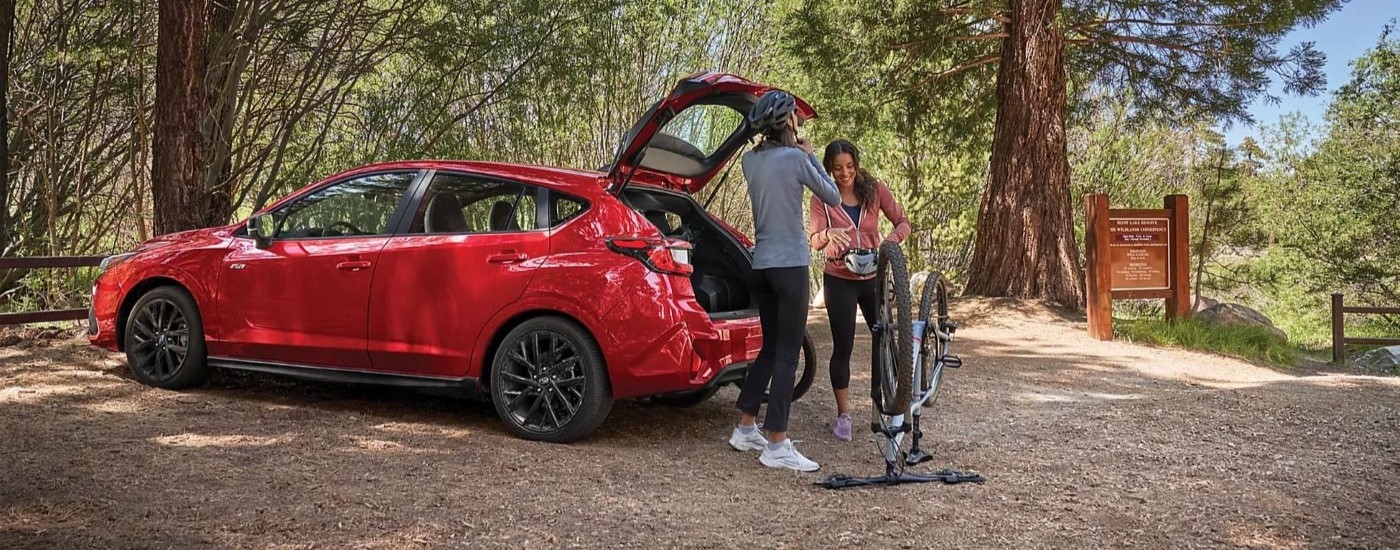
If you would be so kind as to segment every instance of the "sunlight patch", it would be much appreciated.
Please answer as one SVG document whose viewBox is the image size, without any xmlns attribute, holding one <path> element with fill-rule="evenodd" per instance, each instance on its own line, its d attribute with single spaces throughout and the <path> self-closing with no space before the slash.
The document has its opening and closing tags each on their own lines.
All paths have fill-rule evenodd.
<svg viewBox="0 0 1400 550">
<path fill-rule="evenodd" d="M 51 397 L 78 395 L 85 393 L 89 388 L 88 386 L 74 385 L 48 385 L 41 387 L 14 386 L 0 389 L 0 403 L 17 403 L 32 404 Z"/>
<path fill-rule="evenodd" d="M 274 445 L 286 441 L 288 437 L 277 437 L 242 435 L 208 435 L 188 433 L 184 434 L 151 438 L 150 441 L 161 445 L 177 447 L 205 448 L 210 447 L 261 447 Z"/>
<path fill-rule="evenodd" d="M 1128 400 L 1142 399 L 1140 394 L 1120 394 L 1085 392 L 1074 392 L 1045 389 L 1021 393 L 1012 399 L 1022 402 L 1036 403 L 1091 402 Z"/>
<path fill-rule="evenodd" d="M 401 451 L 405 449 L 404 445 L 397 442 L 379 439 L 364 437 L 354 436 L 350 438 L 356 447 L 364 450 L 380 452 Z"/>
<path fill-rule="evenodd" d="M 117 398 L 90 404 L 83 405 L 84 408 L 90 411 L 104 413 L 134 413 L 143 412 L 148 409 L 134 400 Z"/>
</svg>

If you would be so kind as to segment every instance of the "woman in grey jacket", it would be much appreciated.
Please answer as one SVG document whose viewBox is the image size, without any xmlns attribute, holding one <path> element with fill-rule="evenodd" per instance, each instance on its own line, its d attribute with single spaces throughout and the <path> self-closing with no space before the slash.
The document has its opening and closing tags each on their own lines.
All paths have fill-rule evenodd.
<svg viewBox="0 0 1400 550">
<path fill-rule="evenodd" d="M 747 123 L 764 138 L 753 150 L 743 155 L 742 168 L 748 187 L 755 227 L 755 244 L 750 282 L 751 293 L 759 308 L 764 345 L 746 374 L 737 403 L 742 415 L 728 442 L 734 449 L 761 451 L 760 462 L 769 467 L 815 472 L 820 466 L 797 452 L 786 435 L 793 385 L 808 313 L 810 252 L 803 216 L 805 186 L 829 206 L 840 204 L 840 192 L 813 152 L 809 141 L 797 139 L 796 98 L 778 89 L 764 94 L 751 109 Z M 767 438 L 757 430 L 756 422 L 764 392 L 770 393 L 764 425 Z"/>
</svg>

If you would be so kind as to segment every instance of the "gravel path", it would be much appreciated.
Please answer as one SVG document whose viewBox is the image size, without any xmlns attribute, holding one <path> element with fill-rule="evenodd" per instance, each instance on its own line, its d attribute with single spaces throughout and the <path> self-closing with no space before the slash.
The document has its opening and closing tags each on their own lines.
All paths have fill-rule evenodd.
<svg viewBox="0 0 1400 550">
<path fill-rule="evenodd" d="M 809 396 L 795 404 L 791 432 L 804 453 L 824 466 L 818 475 L 772 471 L 722 443 L 734 419 L 732 387 L 694 409 L 677 410 L 634 401 L 618 403 L 606 425 L 590 439 L 568 447 L 531 443 L 506 435 L 488 406 L 403 392 L 295 382 L 268 376 L 224 374 L 206 389 L 180 394 L 147 388 L 128 379 L 122 358 L 87 346 L 82 339 L 28 340 L 0 348 L 0 548 L 1007 548 L 1400 548 L 1400 380 L 1330 373 L 1285 373 L 1215 356 L 1089 340 L 1081 320 L 1033 305 L 998 301 L 962 301 L 954 308 L 965 324 L 955 345 L 967 366 L 949 372 L 929 430 L 936 458 L 929 469 L 950 466 L 982 472 L 989 480 L 982 485 L 928 485 L 831 491 L 811 486 L 828 473 L 871 475 L 880 471 L 873 438 L 859 432 L 854 443 L 835 442 L 827 435 L 834 407 L 824 371 Z M 831 347 L 824 317 L 814 309 L 811 326 L 823 358 Z M 861 337 L 854 364 L 868 364 L 868 339 Z M 869 403 L 857 402 L 857 427 L 864 423 Z M 853 388 L 866 387 L 868 374 L 855 373 Z"/>
</svg>

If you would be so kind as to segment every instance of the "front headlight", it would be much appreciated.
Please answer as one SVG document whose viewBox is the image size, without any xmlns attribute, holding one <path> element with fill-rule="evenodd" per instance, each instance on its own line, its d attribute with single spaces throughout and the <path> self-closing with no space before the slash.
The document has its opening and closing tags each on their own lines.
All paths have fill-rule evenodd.
<svg viewBox="0 0 1400 550">
<path fill-rule="evenodd" d="M 123 253 L 106 257 L 100 262 L 99 269 L 100 272 L 104 272 L 114 265 L 126 260 L 135 254 L 133 253 Z"/>
</svg>

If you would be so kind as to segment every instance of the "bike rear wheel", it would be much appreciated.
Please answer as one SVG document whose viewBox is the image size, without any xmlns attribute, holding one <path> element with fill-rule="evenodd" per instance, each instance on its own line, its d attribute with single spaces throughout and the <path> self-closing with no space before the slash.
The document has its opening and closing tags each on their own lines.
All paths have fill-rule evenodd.
<svg viewBox="0 0 1400 550">
<path fill-rule="evenodd" d="M 941 273 L 934 272 L 929 274 L 922 288 L 919 312 L 919 320 L 924 322 L 924 332 L 920 345 L 920 369 L 922 376 L 922 390 L 931 396 L 923 402 L 925 407 L 931 405 L 936 398 L 943 367 L 943 358 L 948 353 L 947 324 L 949 320 L 948 309 L 948 294 L 946 281 L 942 277 Z"/>
</svg>

